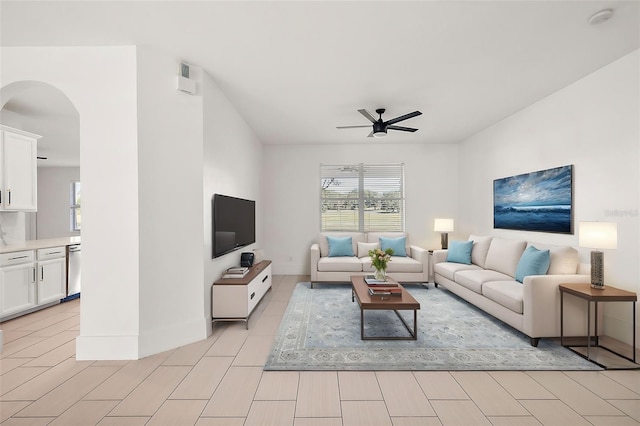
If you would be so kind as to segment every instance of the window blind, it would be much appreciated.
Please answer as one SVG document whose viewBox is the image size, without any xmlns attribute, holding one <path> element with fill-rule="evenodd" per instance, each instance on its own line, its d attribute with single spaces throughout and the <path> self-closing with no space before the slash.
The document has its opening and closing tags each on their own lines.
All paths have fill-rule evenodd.
<svg viewBox="0 0 640 426">
<path fill-rule="evenodd" d="M 378 231 L 404 231 L 404 164 L 364 164 L 360 163 L 348 165 L 320 165 L 321 187 L 321 231 L 357 231 L 361 232 Z"/>
</svg>

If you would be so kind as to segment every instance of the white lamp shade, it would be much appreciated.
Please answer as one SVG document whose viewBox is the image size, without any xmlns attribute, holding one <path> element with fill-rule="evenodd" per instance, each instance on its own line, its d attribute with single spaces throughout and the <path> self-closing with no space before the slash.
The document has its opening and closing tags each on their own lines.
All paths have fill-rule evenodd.
<svg viewBox="0 0 640 426">
<path fill-rule="evenodd" d="M 434 222 L 434 231 L 439 232 L 450 232 L 454 231 L 454 219 L 440 218 L 436 218 Z"/>
<path fill-rule="evenodd" d="M 582 247 L 598 249 L 617 249 L 617 223 L 613 222 L 579 222 L 579 246 Z"/>
</svg>

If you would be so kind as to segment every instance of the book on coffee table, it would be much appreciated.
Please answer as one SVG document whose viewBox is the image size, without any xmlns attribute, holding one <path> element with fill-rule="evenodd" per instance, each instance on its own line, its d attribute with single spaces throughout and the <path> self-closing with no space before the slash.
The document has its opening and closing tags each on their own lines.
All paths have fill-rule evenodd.
<svg viewBox="0 0 640 426">
<path fill-rule="evenodd" d="M 402 293 L 402 289 L 396 286 L 397 287 L 383 287 L 369 288 L 369 294 L 373 296 L 374 295 L 396 295 L 400 296 Z"/>
<path fill-rule="evenodd" d="M 367 285 L 372 286 L 379 286 L 394 287 L 398 287 L 397 283 L 395 283 L 388 281 L 384 281 L 376 279 L 375 279 L 374 275 L 365 275 L 364 279 Z"/>
</svg>

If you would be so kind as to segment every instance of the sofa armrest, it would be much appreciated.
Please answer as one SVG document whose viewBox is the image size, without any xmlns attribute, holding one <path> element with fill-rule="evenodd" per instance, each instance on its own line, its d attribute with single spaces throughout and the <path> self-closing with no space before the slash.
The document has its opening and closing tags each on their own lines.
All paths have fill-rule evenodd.
<svg viewBox="0 0 640 426">
<path fill-rule="evenodd" d="M 563 283 L 579 283 L 590 282 L 590 276 L 586 275 L 533 275 L 524 277 L 523 286 L 524 319 L 523 326 L 523 331 L 531 337 L 552 337 L 559 336 L 560 326 L 560 296 L 559 285 Z M 569 315 L 565 315 L 565 330 L 574 329 L 584 322 L 585 317 L 576 318 L 575 310 L 569 319 Z"/>
<path fill-rule="evenodd" d="M 448 250 L 444 249 L 440 249 L 438 250 L 433 250 L 433 265 L 446 261 L 447 257 Z"/>
<path fill-rule="evenodd" d="M 411 257 L 426 266 L 428 266 L 428 251 L 425 249 L 418 246 L 412 245 L 410 247 Z"/>
<path fill-rule="evenodd" d="M 318 243 L 311 244 L 310 253 L 310 268 L 311 282 L 317 281 L 318 275 L 318 264 L 320 257 L 320 249 Z"/>
</svg>

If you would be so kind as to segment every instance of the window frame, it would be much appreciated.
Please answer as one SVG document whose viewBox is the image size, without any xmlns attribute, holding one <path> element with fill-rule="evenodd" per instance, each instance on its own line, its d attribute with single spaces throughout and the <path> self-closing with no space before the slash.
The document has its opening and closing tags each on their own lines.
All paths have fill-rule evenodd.
<svg viewBox="0 0 640 426">
<path fill-rule="evenodd" d="M 320 189 L 319 193 L 320 205 L 320 232 L 405 232 L 406 220 L 406 211 L 405 206 L 406 200 L 404 176 L 404 163 L 372 164 L 359 163 L 355 164 L 320 164 Z M 356 210 L 358 215 L 357 220 L 357 226 L 325 227 L 326 221 L 324 214 L 326 210 L 326 204 L 331 202 L 342 204 L 346 206 L 351 205 L 350 210 Z M 399 210 L 399 218 L 392 228 L 384 229 L 375 226 L 376 222 L 367 221 L 367 217 L 371 220 L 371 205 L 375 204 L 380 205 L 388 201 L 394 203 Z M 397 180 L 399 196 L 393 197 L 386 197 L 382 200 L 378 197 L 367 196 L 367 192 L 371 194 L 372 186 L 366 181 L 373 179 L 385 179 L 387 172 L 383 169 L 388 169 L 390 173 L 388 177 L 389 181 Z M 345 172 L 343 179 L 350 179 L 354 180 L 349 193 L 343 192 L 344 196 L 332 197 L 326 197 L 326 190 L 334 179 L 340 179 L 341 176 L 330 177 L 332 168 L 342 168 Z M 393 168 L 397 168 L 399 172 L 397 176 L 393 176 Z M 357 188 L 355 188 L 356 172 L 357 170 Z M 384 192 L 374 192 L 379 195 Z M 348 196 L 353 192 L 355 196 Z M 372 171 L 367 173 L 367 169 Z M 352 225 L 356 224 L 353 220 Z"/>
<path fill-rule="evenodd" d="M 81 191 L 81 181 L 72 181 L 70 184 L 70 232 L 81 232 L 81 221 L 77 221 L 81 211 L 81 203 L 79 202 Z M 79 196 L 76 199 L 76 194 Z"/>
</svg>

